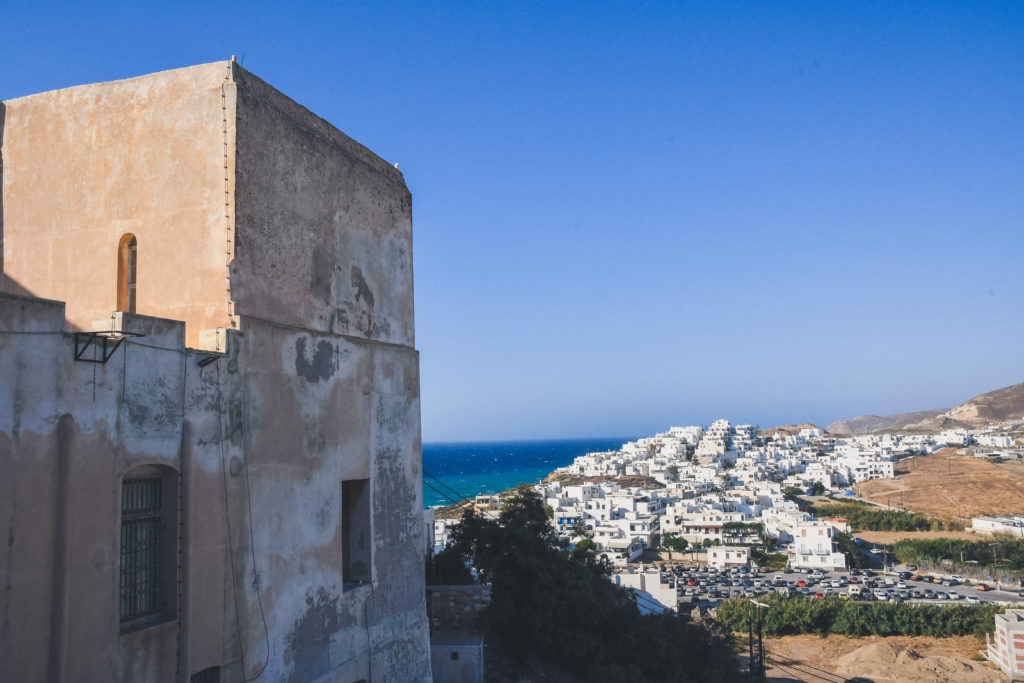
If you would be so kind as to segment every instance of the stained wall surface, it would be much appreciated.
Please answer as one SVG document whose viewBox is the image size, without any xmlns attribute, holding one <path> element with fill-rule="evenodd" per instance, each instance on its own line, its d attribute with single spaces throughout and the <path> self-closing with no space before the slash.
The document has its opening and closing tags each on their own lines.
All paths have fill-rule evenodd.
<svg viewBox="0 0 1024 683">
<path fill-rule="evenodd" d="M 4 287 L 30 296 L 0 294 L 0 535 L 10 541 L 0 549 L 0 658 L 12 680 L 183 680 L 208 667 L 219 667 L 223 680 L 430 680 L 430 655 L 423 580 L 418 355 L 413 346 L 411 217 L 408 191 L 398 171 L 233 63 L 219 63 L 108 84 L 8 101 L 3 151 Z M 183 136 L 170 169 L 110 161 L 109 175 L 124 167 L 154 181 L 150 199 L 96 177 L 82 182 L 105 193 L 77 224 L 72 200 L 61 200 L 59 221 L 28 205 L 30 177 L 85 201 L 85 191 L 45 178 L 44 164 L 27 162 L 27 148 L 49 142 L 25 143 L 24 131 L 50 130 L 74 142 L 100 118 L 113 126 L 121 99 L 121 116 L 161 119 L 153 134 L 160 139 Z M 162 623 L 122 633 L 118 612 L 122 481 L 133 468 L 156 464 L 176 473 L 180 495 L 171 534 L 179 537 L 175 590 Z M 111 313 L 110 297 L 95 293 L 113 286 L 104 268 L 77 262 L 70 248 L 119 235 L 125 224 L 137 232 L 140 248 L 139 315 Z M 344 481 L 367 481 L 369 521 L 348 535 L 370 561 L 359 583 L 346 576 Z M 224 270 L 224 179 L 206 167 L 224 151 L 222 113 L 228 112 L 230 197 L 238 186 L 237 232 L 231 234 L 230 270 Z M 133 332 L 104 363 L 86 363 L 98 346 L 75 358 L 95 317 L 103 328 Z M 146 244 L 162 245 L 174 269 L 147 268 Z M 68 169 L 83 163 L 100 175 L 102 153 L 84 150 L 86 161 L 69 161 L 58 171 L 73 185 Z M 160 272 L 169 279 L 167 299 L 146 298 Z M 106 138 L 113 160 L 127 160 L 130 149 Z M 98 225 L 117 212 L 125 223 L 113 228 Z M 173 202 L 180 190 L 182 210 L 173 216 L 165 211 Z M 191 183 L 179 178 L 176 164 L 196 175 Z M 60 221 L 73 226 L 66 241 L 60 240 Z M 170 235 L 191 235 L 192 243 L 163 239 Z M 30 240 L 37 221 L 44 239 Z M 98 144 L 107 123 L 95 126 Z"/>
<path fill-rule="evenodd" d="M 240 313 L 318 330 L 410 346 L 414 345 L 411 198 L 401 173 L 357 142 L 244 70 L 236 68 L 237 98 L 237 258 L 232 267 L 232 291 Z"/>
</svg>

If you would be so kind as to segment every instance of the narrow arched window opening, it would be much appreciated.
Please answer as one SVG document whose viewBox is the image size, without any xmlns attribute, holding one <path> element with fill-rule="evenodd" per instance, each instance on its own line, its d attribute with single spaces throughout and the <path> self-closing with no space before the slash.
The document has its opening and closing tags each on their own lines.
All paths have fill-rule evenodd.
<svg viewBox="0 0 1024 683">
<path fill-rule="evenodd" d="M 137 242 L 135 236 L 130 233 L 123 235 L 119 243 L 118 261 L 117 310 L 132 313 L 136 313 L 137 291 L 137 261 L 138 257 Z"/>
</svg>

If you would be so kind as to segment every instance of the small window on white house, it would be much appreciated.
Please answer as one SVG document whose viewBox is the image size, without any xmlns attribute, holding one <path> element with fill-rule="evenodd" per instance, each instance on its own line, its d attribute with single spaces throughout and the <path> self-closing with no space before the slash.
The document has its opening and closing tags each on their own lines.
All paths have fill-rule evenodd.
<svg viewBox="0 0 1024 683">
<path fill-rule="evenodd" d="M 343 585 L 347 589 L 370 583 L 372 579 L 371 563 L 372 549 L 370 491 L 370 479 L 358 479 L 342 481 L 342 563 Z"/>
</svg>

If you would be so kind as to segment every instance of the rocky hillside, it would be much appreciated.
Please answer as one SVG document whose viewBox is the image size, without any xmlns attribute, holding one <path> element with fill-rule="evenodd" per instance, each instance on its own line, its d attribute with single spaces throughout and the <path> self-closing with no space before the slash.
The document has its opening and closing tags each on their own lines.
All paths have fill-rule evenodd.
<svg viewBox="0 0 1024 683">
<path fill-rule="evenodd" d="M 826 429 L 833 434 L 844 435 L 868 434 L 873 432 L 896 431 L 904 429 L 907 425 L 921 422 L 942 415 L 948 409 L 937 409 L 933 410 L 897 414 L 888 416 L 860 415 L 850 419 L 839 420 L 828 425 Z"/>
<path fill-rule="evenodd" d="M 760 435 L 765 437 L 781 435 L 782 436 L 795 435 L 805 428 L 815 429 L 818 427 L 811 423 L 803 423 L 798 425 L 792 424 L 783 425 L 768 429 L 760 430 Z"/>
<path fill-rule="evenodd" d="M 1024 382 L 977 396 L 949 410 L 942 409 L 885 416 L 862 415 L 852 419 L 833 422 L 825 429 L 835 434 L 864 434 L 887 431 L 920 432 L 931 432 L 955 428 L 977 428 L 1011 419 L 1021 419 L 1024 415 Z"/>
</svg>

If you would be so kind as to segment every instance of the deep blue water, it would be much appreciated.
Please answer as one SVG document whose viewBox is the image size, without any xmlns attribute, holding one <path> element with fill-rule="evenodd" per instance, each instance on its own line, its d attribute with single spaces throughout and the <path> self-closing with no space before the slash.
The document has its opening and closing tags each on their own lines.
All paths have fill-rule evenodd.
<svg viewBox="0 0 1024 683">
<path fill-rule="evenodd" d="M 448 504 L 460 496 L 469 497 L 485 493 L 495 493 L 514 487 L 520 483 L 536 483 L 557 468 L 571 464 L 576 457 L 585 453 L 617 449 L 631 438 L 600 438 L 594 439 L 488 442 L 426 443 L 423 447 L 424 502 L 427 506 Z"/>
</svg>

